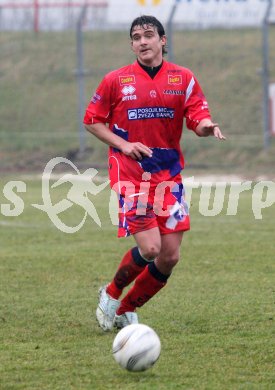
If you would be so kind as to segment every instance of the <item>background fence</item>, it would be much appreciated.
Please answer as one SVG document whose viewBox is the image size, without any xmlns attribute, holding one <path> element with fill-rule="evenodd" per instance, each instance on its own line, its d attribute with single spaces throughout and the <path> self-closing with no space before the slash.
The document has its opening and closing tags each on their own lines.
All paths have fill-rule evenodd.
<svg viewBox="0 0 275 390">
<path fill-rule="evenodd" d="M 84 4 L 88 7 L 85 22 L 86 29 L 118 29 L 127 28 L 132 19 L 142 13 L 154 14 L 165 23 L 169 17 L 171 10 L 176 3 L 177 11 L 174 16 L 174 23 L 177 28 L 198 28 L 221 27 L 226 28 L 250 26 L 259 26 L 263 19 L 266 8 L 270 0 L 179 0 L 56 0 L 0 0 L 0 29 L 5 30 L 54 30 L 75 29 L 80 10 Z M 272 7 L 270 19 L 275 21 L 275 7 Z"/>
<path fill-rule="evenodd" d="M 0 27 L 5 30 L 1 32 L 0 41 L 1 64 L 0 75 L 0 168 L 2 173 L 14 170 L 41 170 L 52 156 L 65 156 L 84 166 L 106 167 L 106 147 L 89 135 L 79 132 L 79 59 L 77 48 L 77 25 L 84 2 L 67 1 L 67 5 L 40 10 L 40 27 L 33 31 L 33 10 L 18 6 L 12 19 L 8 19 L 3 12 L 4 1 L 0 0 L 2 7 Z M 187 161 L 187 168 L 204 170 L 251 174 L 274 173 L 274 141 L 272 137 L 268 150 L 264 149 L 263 126 L 263 87 L 262 82 L 263 60 L 263 31 L 260 24 L 245 27 L 223 28 L 216 26 L 206 28 L 206 19 L 201 18 L 200 30 L 194 25 L 178 21 L 183 7 L 190 4 L 179 4 L 168 39 L 168 47 L 173 45 L 174 61 L 192 69 L 198 78 L 208 99 L 214 120 L 219 122 L 228 139 L 225 143 L 219 143 L 212 139 L 200 139 L 184 129 L 182 145 Z M 87 104 L 97 85 L 106 72 L 134 61 L 127 29 L 129 24 L 126 20 L 128 2 L 117 1 L 117 25 L 113 21 L 114 1 L 99 2 L 88 5 L 83 19 L 82 50 L 82 65 L 84 103 Z M 175 1 L 166 2 L 163 10 L 164 1 L 137 2 L 139 13 L 153 13 L 162 15 L 166 26 Z M 275 81 L 275 26 L 269 26 L 269 81 Z M 208 24 L 213 18 L 210 6 L 208 10 Z M 222 8 L 224 13 L 218 12 L 219 17 L 224 17 L 226 9 Z M 200 13 L 206 12 L 201 1 Z M 243 15 L 247 14 L 242 1 Z M 255 16 L 255 9 L 251 14 L 251 21 Z M 265 3 L 254 0 L 254 5 Z M 79 154 L 81 141 L 84 146 Z M 63 18 L 54 9 L 62 12 Z M 63 28 L 56 28 L 56 23 Z M 54 22 L 53 14 L 58 22 Z"/>
</svg>

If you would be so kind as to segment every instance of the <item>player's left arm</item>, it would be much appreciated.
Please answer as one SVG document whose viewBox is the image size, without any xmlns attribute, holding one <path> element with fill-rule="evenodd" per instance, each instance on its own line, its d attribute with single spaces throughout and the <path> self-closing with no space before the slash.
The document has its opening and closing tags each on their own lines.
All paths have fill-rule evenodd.
<svg viewBox="0 0 275 390">
<path fill-rule="evenodd" d="M 212 122 L 211 115 L 209 110 L 208 103 L 198 81 L 195 76 L 191 73 L 189 73 L 187 79 L 187 83 L 185 103 L 185 110 L 184 115 L 186 118 L 186 123 L 187 127 L 195 132 L 198 136 L 203 137 L 213 136 L 220 140 L 225 140 L 226 138 L 222 133 L 217 123 Z"/>
<path fill-rule="evenodd" d="M 201 137 L 204 137 L 213 136 L 220 140 L 226 140 L 226 138 L 222 133 L 217 123 L 213 123 L 210 119 L 206 118 L 208 119 L 203 119 L 199 122 L 197 126 L 194 130 L 197 135 Z"/>
</svg>

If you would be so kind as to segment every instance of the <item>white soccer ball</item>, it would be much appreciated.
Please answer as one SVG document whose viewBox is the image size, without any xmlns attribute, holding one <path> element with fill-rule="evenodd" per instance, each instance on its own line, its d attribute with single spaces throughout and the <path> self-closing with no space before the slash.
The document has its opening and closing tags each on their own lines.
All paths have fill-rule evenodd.
<svg viewBox="0 0 275 390">
<path fill-rule="evenodd" d="M 154 330 L 148 326 L 143 324 L 131 324 L 121 329 L 114 339 L 113 346 L 113 355 L 118 364 L 129 371 L 143 371 L 153 366 L 159 357 L 161 349 L 160 339 Z"/>
</svg>

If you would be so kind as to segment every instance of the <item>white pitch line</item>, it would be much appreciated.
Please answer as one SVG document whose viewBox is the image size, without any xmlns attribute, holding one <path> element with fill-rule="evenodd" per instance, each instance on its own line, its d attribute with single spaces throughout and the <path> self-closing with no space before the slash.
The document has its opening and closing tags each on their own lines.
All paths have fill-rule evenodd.
<svg viewBox="0 0 275 390">
<path fill-rule="evenodd" d="M 19 222 L 9 221 L 0 221 L 0 226 L 14 227 L 25 228 L 41 228 L 42 226 L 43 225 L 32 224 Z"/>
</svg>

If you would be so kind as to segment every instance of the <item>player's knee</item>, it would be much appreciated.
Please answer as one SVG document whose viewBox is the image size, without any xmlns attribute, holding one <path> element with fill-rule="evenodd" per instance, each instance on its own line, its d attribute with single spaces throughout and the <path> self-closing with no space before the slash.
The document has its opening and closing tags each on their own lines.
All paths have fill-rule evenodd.
<svg viewBox="0 0 275 390">
<path fill-rule="evenodd" d="M 168 253 L 164 255 L 162 254 L 160 258 L 160 262 L 166 267 L 172 270 L 177 264 L 179 261 L 179 253 Z"/>
<path fill-rule="evenodd" d="M 176 266 L 176 265 L 179 261 L 179 255 L 177 254 L 173 254 L 175 255 L 169 256 L 171 257 L 167 259 L 167 261 L 171 267 L 172 268 Z"/>
<path fill-rule="evenodd" d="M 159 254 L 160 250 L 160 246 L 156 244 L 151 244 L 141 249 L 141 253 L 144 258 L 148 260 L 154 260 Z"/>
</svg>

